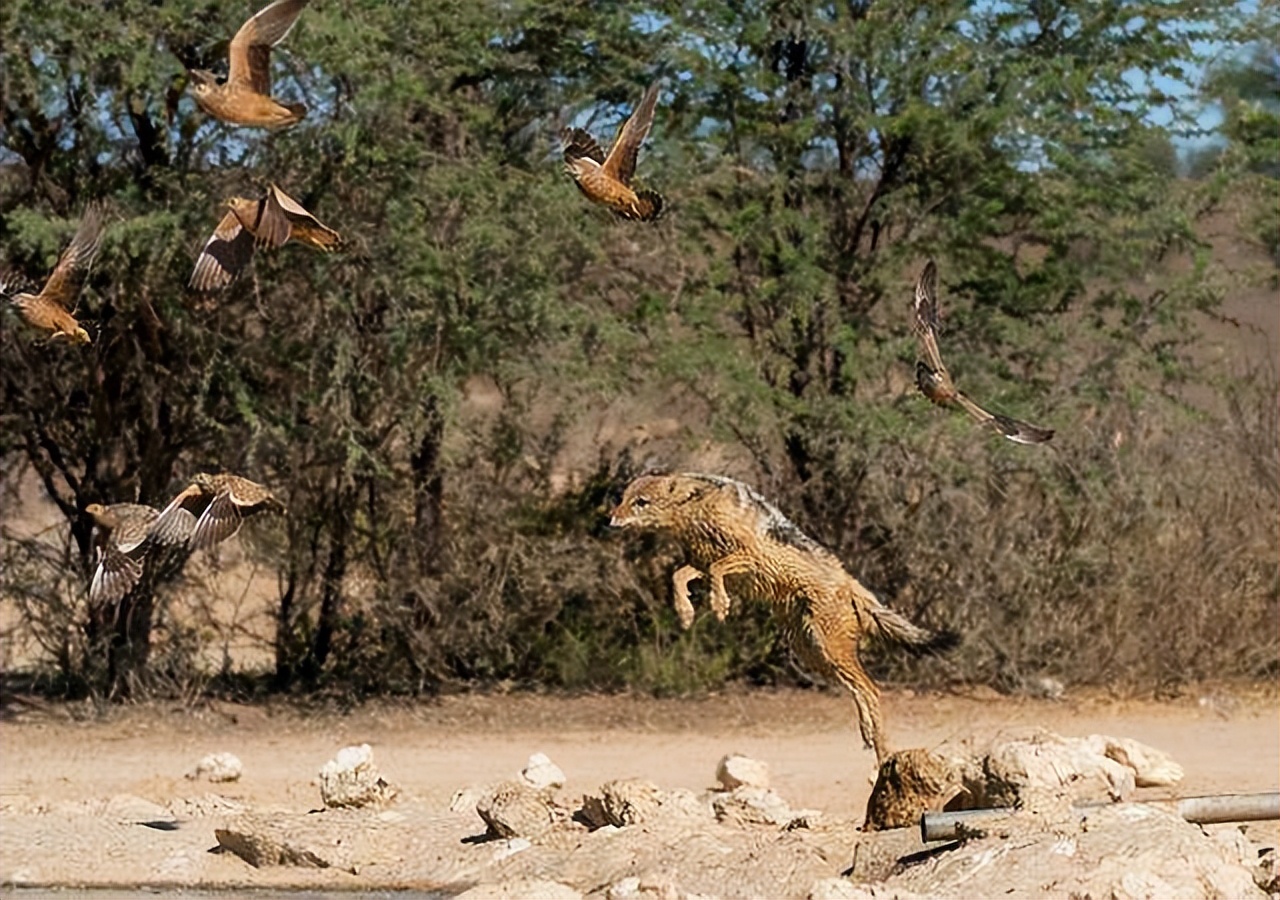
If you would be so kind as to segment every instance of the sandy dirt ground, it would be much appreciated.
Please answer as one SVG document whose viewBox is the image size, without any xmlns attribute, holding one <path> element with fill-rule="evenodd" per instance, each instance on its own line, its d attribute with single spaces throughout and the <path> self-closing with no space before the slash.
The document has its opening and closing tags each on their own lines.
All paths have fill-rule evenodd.
<svg viewBox="0 0 1280 900">
<path fill-rule="evenodd" d="M 346 713 L 214 702 L 191 707 L 142 706 L 91 715 L 85 708 L 7 698 L 0 730 L 0 807 L 37 801 L 81 801 L 129 794 L 159 803 L 216 792 L 256 807 L 277 806 L 304 812 L 320 805 L 315 779 L 319 768 L 343 745 L 369 742 L 384 775 L 414 799 L 444 808 L 459 788 L 515 775 L 532 752 L 545 752 L 567 773 L 569 792 L 593 792 L 604 780 L 644 777 L 664 788 L 705 788 L 713 783 L 716 763 L 725 753 L 740 752 L 768 762 L 776 789 L 794 807 L 818 808 L 828 815 L 860 820 L 870 791 L 875 759 L 857 743 L 849 700 L 835 693 L 791 691 L 732 692 L 687 700 L 659 700 L 628 696 L 461 695 L 413 704 L 368 706 Z M 1167 752 L 1187 770 L 1178 790 L 1140 790 L 1138 797 L 1280 790 L 1280 721 L 1275 690 L 1201 690 L 1166 703 L 1079 695 L 1055 702 L 977 694 L 967 696 L 886 691 L 885 708 L 891 739 L 896 747 L 978 744 L 997 736 L 1042 727 L 1070 737 L 1101 733 L 1137 739 Z M 184 778 L 203 754 L 230 750 L 244 763 L 244 777 L 235 784 L 213 785 Z M 42 883 L 93 883 L 93 872 L 109 849 L 88 844 L 57 871 L 42 868 Z M 232 857 L 223 864 L 246 885 L 253 870 Z M 1255 840 L 1277 836 L 1278 823 L 1253 825 Z"/>
</svg>

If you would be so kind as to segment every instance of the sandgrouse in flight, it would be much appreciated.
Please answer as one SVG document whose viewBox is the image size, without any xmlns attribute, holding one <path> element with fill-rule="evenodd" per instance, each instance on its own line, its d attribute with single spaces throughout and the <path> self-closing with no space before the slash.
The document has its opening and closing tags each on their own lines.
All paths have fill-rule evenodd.
<svg viewBox="0 0 1280 900">
<path fill-rule="evenodd" d="M 200 69 L 189 69 L 194 98 L 202 110 L 223 122 L 241 126 L 276 128 L 291 126 L 306 116 L 307 108 L 301 104 L 283 104 L 270 97 L 270 50 L 286 37 L 309 0 L 276 0 L 245 22 L 232 38 L 229 48 L 229 67 L 226 81 L 220 83 L 212 72 Z"/>
<path fill-rule="evenodd" d="M 240 476 L 228 473 L 198 473 L 191 479 L 191 484 L 176 496 L 161 513 L 152 527 L 152 532 L 159 540 L 177 543 L 186 527 L 184 516 L 199 512 L 199 517 L 190 533 L 189 544 L 192 550 L 207 550 L 238 533 L 244 518 L 262 512 L 286 513 L 285 506 L 267 487 Z"/>
<path fill-rule="evenodd" d="M 196 523 L 190 513 L 172 516 L 168 535 L 162 539 L 152 531 L 159 514 L 154 508 L 143 504 L 121 503 L 104 506 L 96 503 L 87 506 L 85 512 L 92 517 L 97 528 L 96 542 L 98 563 L 90 585 L 90 599 L 95 604 L 112 603 L 126 596 L 142 577 L 144 558 L 153 543 L 184 544 Z"/>
<path fill-rule="evenodd" d="M 206 243 L 196 263 L 189 286 L 198 292 L 209 292 L 225 288 L 242 272 L 252 258 L 256 246 L 277 248 L 291 239 L 327 253 L 341 248 L 344 242 L 338 233 L 321 222 L 275 184 L 270 184 L 266 196 L 255 200 L 236 197 L 227 200 L 225 205 L 229 208 Z"/>
<path fill-rule="evenodd" d="M 980 423 L 992 427 L 1008 439 L 1017 443 L 1034 444 L 1046 442 L 1052 438 L 1055 431 L 1026 423 L 981 407 L 957 389 L 941 358 L 937 342 L 937 303 L 936 296 L 937 272 L 935 263 L 930 259 L 918 280 L 915 292 L 913 327 L 917 335 L 925 360 L 916 363 L 916 380 L 918 388 L 930 401 L 940 406 L 956 405 Z"/>
<path fill-rule="evenodd" d="M 74 343 L 90 343 L 90 337 L 73 315 L 88 271 L 100 247 L 104 224 L 101 207 L 92 204 L 87 208 L 75 234 L 39 293 L 18 293 L 11 300 L 26 322 L 35 327 L 50 331 L 50 340 L 65 338 Z"/>
<path fill-rule="evenodd" d="M 630 185 L 636 168 L 638 150 L 652 127 L 660 84 L 654 83 L 646 91 L 638 107 L 622 127 L 610 152 L 607 156 L 593 137 L 581 128 L 567 129 L 562 133 L 565 172 L 572 177 L 580 191 L 591 201 L 607 207 L 623 218 L 647 221 L 655 220 L 662 211 L 663 198 L 655 192 L 635 189 Z"/>
</svg>

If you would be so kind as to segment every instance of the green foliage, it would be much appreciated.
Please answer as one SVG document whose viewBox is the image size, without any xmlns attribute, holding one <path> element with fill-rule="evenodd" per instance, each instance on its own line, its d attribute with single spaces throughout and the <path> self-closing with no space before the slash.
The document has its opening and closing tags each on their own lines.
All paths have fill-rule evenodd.
<svg viewBox="0 0 1280 900">
<path fill-rule="evenodd" d="M 763 609 L 679 635 L 667 601 L 668 547 L 609 539 L 601 517 L 622 481 L 648 464 L 724 467 L 757 483 L 890 601 L 942 623 L 955 619 L 1012 658 L 1086 659 L 1081 633 L 1039 628 L 1045 614 L 1130 571 L 1098 560 L 1113 540 L 1096 522 L 1123 523 L 1158 473 L 1155 461 L 1130 459 L 1129 494 L 1109 496 L 1116 460 L 1068 435 L 1090 417 L 1179 415 L 1168 396 L 1192 378 L 1197 314 L 1215 307 L 1230 281 L 1203 254 L 1193 228 L 1205 196 L 1173 178 L 1168 139 L 1193 127 L 1192 108 L 1151 88 L 1160 79 L 1185 79 L 1205 33 L 1243 43 L 1259 36 L 1233 3 L 903 3 L 409 4 L 316 0 L 273 58 L 274 92 L 311 108 L 305 121 L 279 134 L 228 128 L 205 118 L 184 93 L 183 64 L 217 66 L 250 4 L 17 0 L 1 11 L 0 255 L 34 277 L 48 271 L 88 199 L 107 198 L 114 219 L 79 313 L 95 336 L 92 347 L 43 346 L 6 311 L 0 345 L 0 458 L 9 473 L 33 470 L 72 528 L 61 556 L 8 535 L 13 573 L 45 572 L 69 623 L 86 626 L 75 595 L 92 566 L 87 503 L 131 499 L 162 504 L 194 469 L 227 467 L 276 486 L 291 510 L 284 525 L 257 527 L 256 560 L 278 575 L 274 683 L 282 688 L 338 684 L 354 693 L 429 690 L 445 680 L 522 680 L 569 686 L 634 684 L 675 693 L 736 676 L 765 681 L 791 676 Z M 558 170 L 553 138 L 560 125 L 587 123 L 604 138 L 654 77 L 665 76 L 661 108 L 639 177 L 670 196 L 668 219 L 642 228 L 589 208 Z M 188 296 L 184 284 L 227 196 L 252 194 L 274 180 L 354 243 L 348 254 L 325 257 L 294 246 L 258 255 L 250 272 L 213 304 Z M 941 261 L 947 359 L 965 388 L 1009 413 L 1054 424 L 1065 435 L 1054 457 L 1004 445 L 910 396 L 909 287 L 925 255 Z M 1224 191 L 1275 157 L 1261 107 L 1240 101 L 1226 129 L 1251 162 L 1223 170 L 1213 190 Z M 93 640 L 59 644 L 57 628 L 41 632 L 60 667 L 100 691 L 145 675 L 94 666 L 107 649 Z M 1259 579 L 1256 556 L 1223 551 L 1249 615 L 1274 614 L 1276 585 Z M 681 418 L 672 441 L 600 438 L 606 408 L 645 420 Z M 983 541 L 952 546 L 902 510 L 927 509 Z M 1140 279 L 1160 260 L 1191 255 L 1190 271 L 1156 290 Z M 988 592 L 1000 616 L 940 601 L 950 591 Z M 1037 517 L 1003 529 L 970 528 L 1007 504 Z M 175 573 L 158 583 L 157 621 L 167 622 L 165 598 L 194 587 Z M 995 679 L 992 657 L 961 657 L 965 675 Z M 1106 673 L 1152 675 L 1127 648 Z M 1146 507 L 1128 533 L 1140 548 L 1159 517 Z M 1022 555 L 1014 579 L 993 567 L 993 553 Z M 1168 591 L 1133 575 L 1124 596 Z M 903 495 L 905 474 L 937 508 Z M 1189 658 L 1186 648 L 1160 658 L 1161 673 Z M 182 670 L 166 644 L 165 672 Z"/>
<path fill-rule="evenodd" d="M 1280 212 L 1274 199 L 1280 192 L 1280 58 L 1276 50 L 1276 41 L 1280 36 L 1280 16 L 1272 12 L 1267 39 L 1253 46 L 1248 54 L 1229 59 L 1212 69 L 1203 88 L 1206 98 L 1219 107 L 1225 119 L 1221 132 L 1227 143 L 1211 160 L 1225 179 L 1237 184 L 1243 179 L 1252 198 L 1247 215 L 1250 232 L 1280 267 Z M 1199 164 L 1201 169 L 1209 169 L 1207 160 Z"/>
</svg>

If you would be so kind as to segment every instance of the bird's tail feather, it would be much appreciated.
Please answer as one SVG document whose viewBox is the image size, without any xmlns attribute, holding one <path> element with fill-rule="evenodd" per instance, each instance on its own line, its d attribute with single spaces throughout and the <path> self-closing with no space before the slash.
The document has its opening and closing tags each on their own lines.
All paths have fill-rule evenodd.
<svg viewBox="0 0 1280 900">
<path fill-rule="evenodd" d="M 638 203 L 638 218 L 642 221 L 655 221 L 661 216 L 664 206 L 664 198 L 656 192 L 647 190 L 636 191 Z"/>
</svg>

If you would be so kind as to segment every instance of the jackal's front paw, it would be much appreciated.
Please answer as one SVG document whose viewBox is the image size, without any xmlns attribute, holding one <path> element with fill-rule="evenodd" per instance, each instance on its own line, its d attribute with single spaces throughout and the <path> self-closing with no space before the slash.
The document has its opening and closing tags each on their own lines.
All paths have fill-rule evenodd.
<svg viewBox="0 0 1280 900">
<path fill-rule="evenodd" d="M 682 629 L 687 631 L 692 625 L 695 614 L 694 608 L 689 598 L 686 596 L 675 598 L 674 606 Z"/>
<path fill-rule="evenodd" d="M 673 605 L 677 614 L 682 629 L 687 630 L 691 627 L 694 617 L 694 610 L 689 593 L 689 582 L 703 576 L 697 569 L 688 565 L 684 565 L 673 574 Z"/>
<path fill-rule="evenodd" d="M 718 621 L 725 622 L 730 609 L 731 601 L 726 591 L 722 590 L 712 590 L 710 598 L 710 603 L 714 614 Z"/>
</svg>

